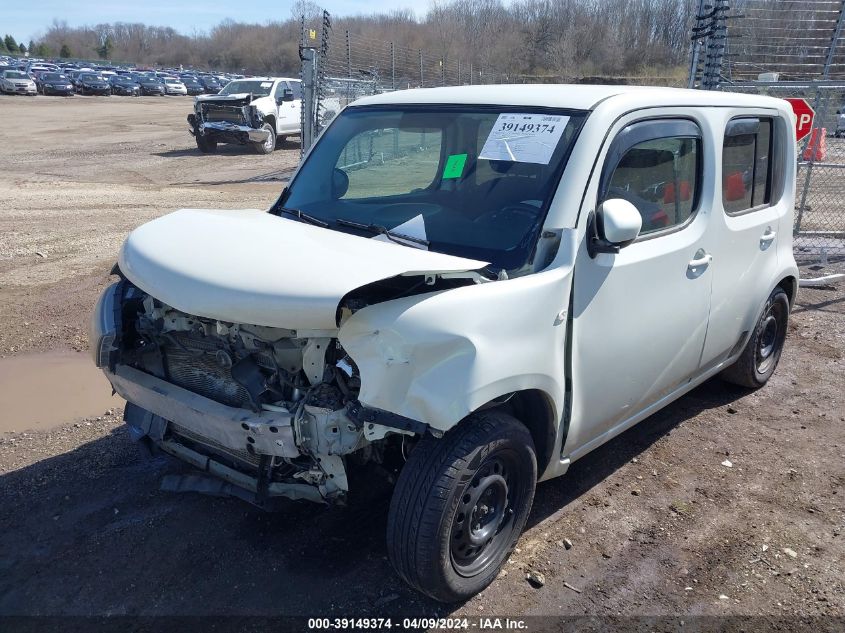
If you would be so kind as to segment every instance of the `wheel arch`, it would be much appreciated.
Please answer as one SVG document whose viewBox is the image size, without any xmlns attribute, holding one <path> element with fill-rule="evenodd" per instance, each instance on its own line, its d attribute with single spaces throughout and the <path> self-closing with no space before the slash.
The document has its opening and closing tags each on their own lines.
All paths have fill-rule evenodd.
<svg viewBox="0 0 845 633">
<path fill-rule="evenodd" d="M 274 133 L 277 133 L 277 122 L 275 114 L 267 114 L 262 117 L 263 121 L 268 123 L 272 126 Z"/>
<path fill-rule="evenodd" d="M 791 275 L 784 277 L 777 283 L 775 287 L 778 287 L 784 290 L 789 298 L 790 308 L 794 307 L 794 303 L 797 296 L 798 283 L 798 279 Z"/>
<path fill-rule="evenodd" d="M 513 416 L 529 430 L 534 443 L 537 459 L 538 475 L 542 474 L 552 460 L 552 456 L 557 439 L 558 425 L 554 402 L 550 395 L 539 389 L 530 388 L 514 392 L 495 399 L 476 409 L 473 413 L 493 409 L 499 410 Z"/>
</svg>

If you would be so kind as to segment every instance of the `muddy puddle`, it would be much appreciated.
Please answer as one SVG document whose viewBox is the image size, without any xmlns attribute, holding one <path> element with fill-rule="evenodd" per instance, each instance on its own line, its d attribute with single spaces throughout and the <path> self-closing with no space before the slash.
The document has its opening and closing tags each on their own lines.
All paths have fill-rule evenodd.
<svg viewBox="0 0 845 633">
<path fill-rule="evenodd" d="M 0 433 L 33 430 L 43 430 L 69 423 L 80 418 L 102 415 L 109 408 L 122 407 L 125 402 L 118 396 L 111 396 L 111 387 L 101 371 L 95 367 L 88 353 L 68 352 L 50 352 L 0 359 Z"/>
</svg>

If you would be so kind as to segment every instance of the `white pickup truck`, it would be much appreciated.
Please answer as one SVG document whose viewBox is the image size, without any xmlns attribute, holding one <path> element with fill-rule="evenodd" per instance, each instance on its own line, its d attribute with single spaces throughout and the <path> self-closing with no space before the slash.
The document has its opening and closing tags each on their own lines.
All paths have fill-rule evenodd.
<svg viewBox="0 0 845 633">
<path fill-rule="evenodd" d="M 194 112 L 188 116 L 189 130 L 196 140 L 197 146 L 202 153 L 215 152 L 218 143 L 250 144 L 260 154 L 272 153 L 277 143 L 286 137 L 299 135 L 301 126 L 301 83 L 299 79 L 266 77 L 235 80 L 229 83 L 216 95 L 201 95 L 195 98 Z"/>
<path fill-rule="evenodd" d="M 388 555 L 402 579 L 439 601 L 461 601 L 493 581 L 525 527 L 538 481 L 563 475 L 575 461 L 715 375 L 751 389 L 763 387 L 777 367 L 799 283 L 792 247 L 796 145 L 792 109 L 782 99 L 721 92 L 611 86 L 462 86 L 404 91 L 362 98 L 341 111 L 323 133 L 269 210 L 181 210 L 145 224 L 128 235 L 114 272 L 120 279 L 105 291 L 94 313 L 91 344 L 95 359 L 126 404 L 129 434 L 145 446 L 174 455 L 200 470 L 180 477 L 169 489 L 232 494 L 263 506 L 280 497 L 330 503 L 346 501 L 357 468 L 396 478 L 387 525 Z"/>
</svg>

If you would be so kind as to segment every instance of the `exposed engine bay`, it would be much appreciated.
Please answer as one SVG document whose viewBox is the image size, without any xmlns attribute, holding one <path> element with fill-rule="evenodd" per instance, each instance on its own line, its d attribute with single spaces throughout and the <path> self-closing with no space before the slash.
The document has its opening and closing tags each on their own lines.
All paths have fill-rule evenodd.
<svg viewBox="0 0 845 633">
<path fill-rule="evenodd" d="M 250 142 L 263 142 L 267 137 L 267 132 L 261 129 L 265 119 L 264 113 L 254 103 L 251 95 L 244 96 L 220 97 L 216 96 L 212 99 L 202 99 L 195 102 L 194 113 L 188 115 L 189 131 L 196 137 L 222 142 L 231 142 L 244 144 Z"/>
<path fill-rule="evenodd" d="M 217 122 L 222 121 L 242 125 L 250 125 L 254 127 L 261 127 L 262 115 L 256 106 L 251 105 L 251 96 L 244 97 L 234 97 L 227 99 L 218 98 L 213 101 L 198 101 L 195 110 L 201 122 Z"/>
<path fill-rule="evenodd" d="M 179 457 L 221 478 L 220 467 L 235 471 L 222 478 L 244 488 L 242 475 L 252 479 L 255 498 L 248 499 L 262 505 L 267 497 L 280 496 L 342 503 L 349 488 L 347 477 L 348 463 L 384 465 L 387 452 L 399 457 L 414 438 L 413 421 L 397 418 L 387 427 L 357 401 L 361 381 L 357 367 L 330 332 L 300 332 L 278 328 L 231 323 L 189 315 L 164 304 L 123 280 L 119 313 L 122 329 L 108 365 L 115 367 L 110 378 L 116 390 L 128 400 L 127 422 L 138 430 L 135 438 Z M 149 384 L 142 392 L 139 383 Z"/>
</svg>

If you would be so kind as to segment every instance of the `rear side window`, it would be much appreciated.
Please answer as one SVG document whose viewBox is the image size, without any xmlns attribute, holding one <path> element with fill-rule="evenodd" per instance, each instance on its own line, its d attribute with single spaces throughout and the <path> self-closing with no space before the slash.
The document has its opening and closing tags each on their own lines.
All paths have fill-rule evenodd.
<svg viewBox="0 0 845 633">
<path fill-rule="evenodd" d="M 694 214 L 697 202 L 701 167 L 701 142 L 697 126 L 689 121 L 667 122 L 649 121 L 634 124 L 620 134 L 611 151 L 603 182 L 601 201 L 613 198 L 622 198 L 632 203 L 640 213 L 642 220 L 641 236 L 684 224 Z"/>
<path fill-rule="evenodd" d="M 773 146 L 772 118 L 738 118 L 729 122 L 724 139 L 722 163 L 722 180 L 723 206 L 727 214 L 736 214 L 771 203 L 773 179 L 773 163 L 771 159 Z"/>
</svg>

